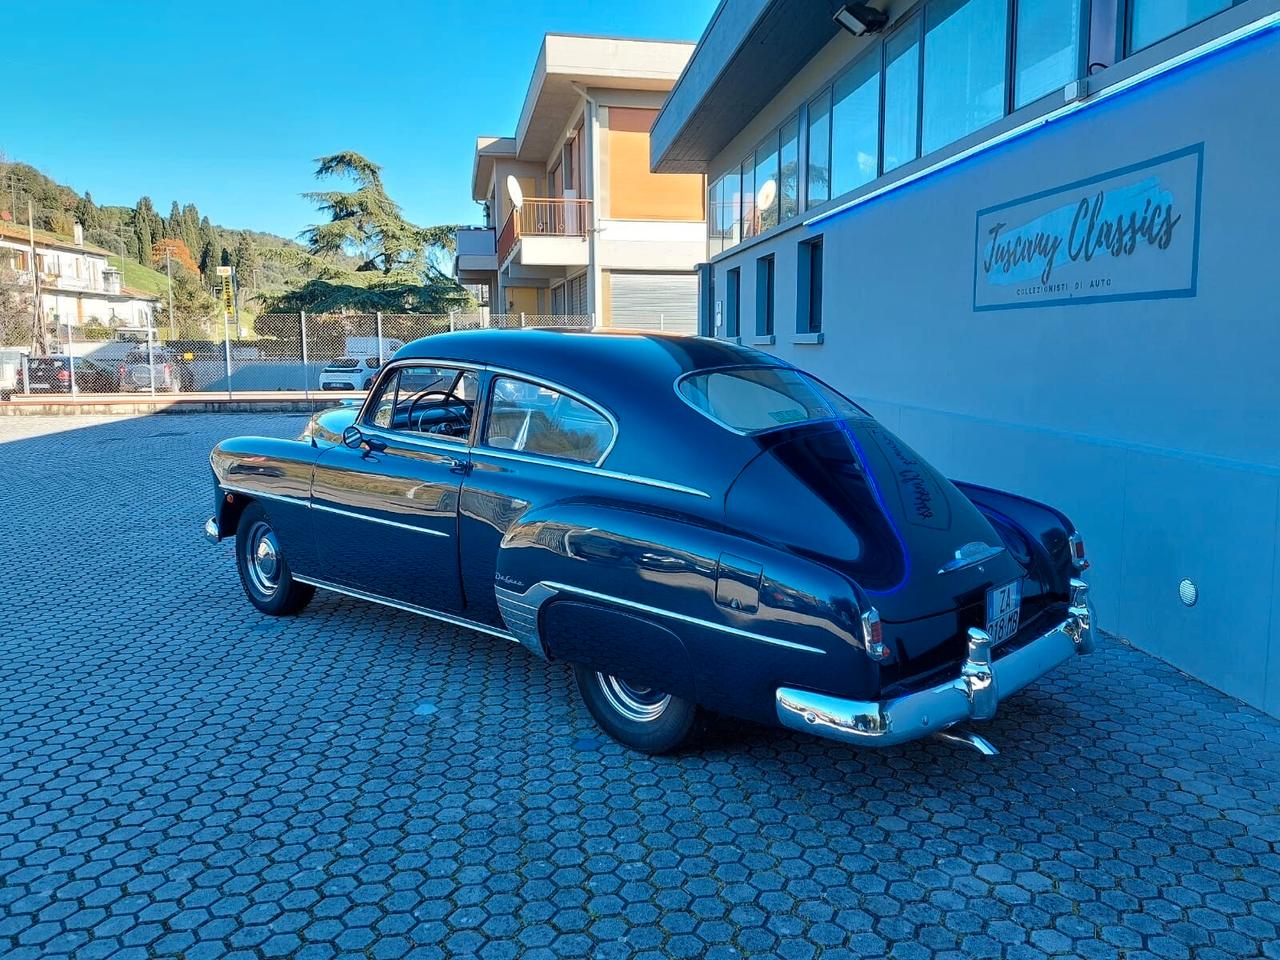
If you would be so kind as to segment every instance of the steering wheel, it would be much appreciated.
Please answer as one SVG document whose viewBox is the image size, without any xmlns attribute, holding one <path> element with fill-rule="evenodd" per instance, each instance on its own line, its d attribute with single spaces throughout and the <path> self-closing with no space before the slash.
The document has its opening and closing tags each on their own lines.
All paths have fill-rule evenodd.
<svg viewBox="0 0 1280 960">
<path fill-rule="evenodd" d="M 453 395 L 451 391 L 428 390 L 416 395 L 410 402 L 407 417 L 407 428 L 413 430 L 414 412 L 419 403 L 423 402 L 432 397 L 438 397 L 442 401 L 455 400 L 470 409 L 472 405 L 467 401 Z"/>
</svg>

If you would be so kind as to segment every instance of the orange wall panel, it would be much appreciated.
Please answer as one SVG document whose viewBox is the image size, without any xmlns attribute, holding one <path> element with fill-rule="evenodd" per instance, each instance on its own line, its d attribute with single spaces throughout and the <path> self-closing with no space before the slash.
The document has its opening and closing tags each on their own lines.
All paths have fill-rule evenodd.
<svg viewBox="0 0 1280 960">
<path fill-rule="evenodd" d="M 609 208 L 607 216 L 615 219 L 700 221 L 704 219 L 704 178 L 700 175 L 678 174 L 653 174 L 650 170 L 650 129 L 657 114 L 657 110 L 634 108 L 610 107 L 608 114 L 608 164 Z"/>
</svg>

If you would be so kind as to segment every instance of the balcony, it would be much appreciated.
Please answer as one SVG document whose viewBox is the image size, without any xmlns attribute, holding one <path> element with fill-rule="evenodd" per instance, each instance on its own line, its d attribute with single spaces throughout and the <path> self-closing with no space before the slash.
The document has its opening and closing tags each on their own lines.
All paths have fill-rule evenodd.
<svg viewBox="0 0 1280 960">
<path fill-rule="evenodd" d="M 495 232 L 492 227 L 480 228 L 459 228 L 456 233 L 455 278 L 462 283 L 484 283 L 491 279 L 491 275 L 497 272 L 498 265 L 495 242 Z"/>
<path fill-rule="evenodd" d="M 547 198 L 525 198 L 522 207 L 512 210 L 502 228 L 497 240 L 497 262 L 503 268 L 514 259 L 524 266 L 571 266 L 586 265 L 588 261 L 586 237 L 591 225 L 591 200 L 582 199 Z"/>
</svg>

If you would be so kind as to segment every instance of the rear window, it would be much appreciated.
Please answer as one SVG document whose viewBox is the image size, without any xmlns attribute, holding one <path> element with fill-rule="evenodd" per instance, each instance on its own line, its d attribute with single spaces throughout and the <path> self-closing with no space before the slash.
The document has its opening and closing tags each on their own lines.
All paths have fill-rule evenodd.
<svg viewBox="0 0 1280 960">
<path fill-rule="evenodd" d="M 725 369 L 688 375 L 680 380 L 678 389 L 683 399 L 697 410 L 728 429 L 743 433 L 753 433 L 805 422 L 870 416 L 864 410 L 813 378 L 795 369 L 783 367 Z"/>
<path fill-rule="evenodd" d="M 356 358 L 344 357 L 340 357 L 331 362 L 330 368 L 343 368 L 345 369 L 356 368 L 360 365 L 360 361 Z"/>
</svg>

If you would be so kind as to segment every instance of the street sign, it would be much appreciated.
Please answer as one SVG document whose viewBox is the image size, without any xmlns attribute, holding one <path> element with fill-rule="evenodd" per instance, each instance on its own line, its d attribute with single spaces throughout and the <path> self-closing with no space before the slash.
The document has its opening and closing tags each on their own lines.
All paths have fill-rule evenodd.
<svg viewBox="0 0 1280 960">
<path fill-rule="evenodd" d="M 220 277 L 230 277 L 232 274 L 232 267 L 229 265 L 220 265 L 216 267 L 216 275 Z"/>
<path fill-rule="evenodd" d="M 229 273 L 222 276 L 222 297 L 225 316 L 228 320 L 234 315 L 234 294 L 232 278 Z"/>
</svg>

